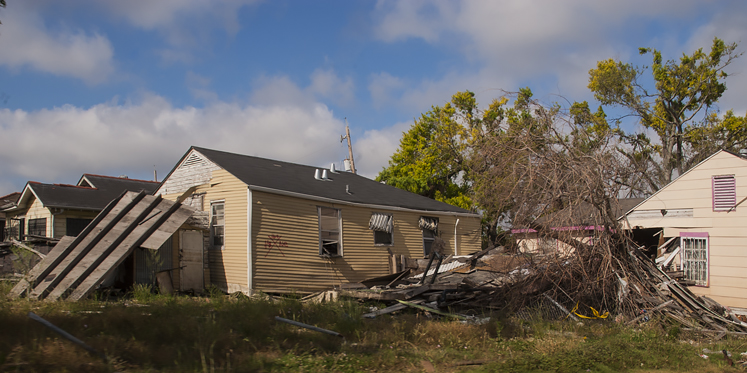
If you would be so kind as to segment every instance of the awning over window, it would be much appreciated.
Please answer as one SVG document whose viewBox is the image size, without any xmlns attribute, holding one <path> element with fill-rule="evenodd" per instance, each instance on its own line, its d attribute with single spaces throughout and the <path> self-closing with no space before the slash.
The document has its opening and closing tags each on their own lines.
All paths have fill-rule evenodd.
<svg viewBox="0 0 747 373">
<path fill-rule="evenodd" d="M 437 218 L 433 218 L 421 216 L 419 220 L 419 226 L 421 229 L 425 229 L 433 231 L 436 231 L 438 227 L 438 220 Z"/>
<path fill-rule="evenodd" d="M 371 217 L 369 224 L 369 229 L 376 231 L 379 231 L 388 233 L 392 233 L 392 221 L 393 217 L 390 215 L 377 213 L 373 213 Z"/>
</svg>

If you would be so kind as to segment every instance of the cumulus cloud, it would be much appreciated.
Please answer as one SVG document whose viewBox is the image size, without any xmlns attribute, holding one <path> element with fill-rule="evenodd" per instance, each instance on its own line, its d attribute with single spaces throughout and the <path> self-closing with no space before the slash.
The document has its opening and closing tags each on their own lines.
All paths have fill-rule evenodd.
<svg viewBox="0 0 747 373">
<path fill-rule="evenodd" d="M 30 112 L 22 110 L 0 110 L 0 138 L 14 139 L 14 145 L 0 148 L 0 172 L 6 180 L 14 180 L 17 187 L 27 180 L 51 182 L 69 182 L 85 172 L 110 174 L 149 175 L 154 164 L 163 176 L 189 147 L 193 145 L 313 165 L 323 165 L 343 158 L 339 151 L 339 135 L 344 129 L 344 125 L 325 105 L 319 104 L 303 107 L 281 104 L 270 106 L 244 105 L 219 102 L 200 108 L 188 106 L 174 107 L 162 97 L 151 94 L 138 103 L 121 104 L 105 103 L 86 108 L 67 106 Z M 0 194 L 8 193 L 13 190 L 0 190 Z"/>
<path fill-rule="evenodd" d="M 0 42 L 0 65 L 16 70 L 27 68 L 60 76 L 68 76 L 80 79 L 89 84 L 97 84 L 107 80 L 114 71 L 113 56 L 113 49 L 110 42 L 105 36 L 95 33 L 87 33 L 81 30 L 72 30 L 68 29 L 54 30 L 47 28 L 39 17 L 21 7 L 10 7 L 3 14 Z"/>
<path fill-rule="evenodd" d="M 387 98 L 422 109 L 421 99 L 447 96 L 459 90 L 468 89 L 475 91 L 494 89 L 515 90 L 526 84 L 538 91 L 554 93 L 577 100 L 592 99 L 587 87 L 588 71 L 595 66 L 596 61 L 607 58 L 625 59 L 637 54 L 638 46 L 653 46 L 664 49 L 661 44 L 678 53 L 693 49 L 681 40 L 699 37 L 700 31 L 687 28 L 668 30 L 667 25 L 702 23 L 704 15 L 713 16 L 707 27 L 717 27 L 720 35 L 744 35 L 744 11 L 735 11 L 734 7 L 745 8 L 742 3 L 730 2 L 730 6 L 723 7 L 725 14 L 714 16 L 708 12 L 708 7 L 693 0 L 652 2 L 641 0 L 622 2 L 601 2 L 589 0 L 578 0 L 559 2 L 531 2 L 516 0 L 497 2 L 433 0 L 400 2 L 391 0 L 380 0 L 375 8 L 373 36 L 384 42 L 395 43 L 410 39 L 421 40 L 440 50 L 459 55 L 476 67 L 469 70 L 448 69 L 442 76 L 415 82 L 401 92 L 402 97 Z M 386 90 L 376 87 L 380 97 Z"/>
<path fill-rule="evenodd" d="M 403 132 L 407 131 L 413 123 L 399 122 L 390 127 L 377 130 L 369 130 L 365 131 L 361 139 L 355 141 L 354 147 L 355 153 L 356 171 L 361 175 L 372 179 L 375 178 L 382 169 L 387 166 L 392 154 L 398 149 Z"/>
<path fill-rule="evenodd" d="M 354 85 L 352 77 L 340 78 L 332 69 L 316 69 L 311 76 L 311 84 L 309 87 L 309 91 L 320 97 L 327 99 L 339 105 L 350 105 L 354 100 Z"/>
<path fill-rule="evenodd" d="M 191 46 L 200 41 L 204 41 L 207 37 L 205 31 L 211 28 L 206 25 L 217 25 L 230 35 L 235 35 L 240 29 L 238 18 L 239 9 L 247 5 L 256 4 L 260 0 L 221 0 L 213 1 L 191 0 L 161 0 L 157 1 L 145 0 L 133 0 L 129 1 L 117 1 L 95 2 L 96 6 L 104 7 L 113 17 L 124 19 L 133 26 L 146 30 L 154 30 L 159 32 L 165 37 L 169 44 L 177 46 Z"/>
</svg>

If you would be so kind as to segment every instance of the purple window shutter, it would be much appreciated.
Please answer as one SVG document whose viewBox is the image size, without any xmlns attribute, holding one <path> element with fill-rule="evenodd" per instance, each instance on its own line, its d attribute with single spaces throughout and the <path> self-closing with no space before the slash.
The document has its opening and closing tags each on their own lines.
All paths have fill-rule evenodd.
<svg viewBox="0 0 747 373">
<path fill-rule="evenodd" d="M 712 176 L 712 189 L 713 211 L 730 211 L 736 204 L 736 183 L 734 175 Z"/>
</svg>

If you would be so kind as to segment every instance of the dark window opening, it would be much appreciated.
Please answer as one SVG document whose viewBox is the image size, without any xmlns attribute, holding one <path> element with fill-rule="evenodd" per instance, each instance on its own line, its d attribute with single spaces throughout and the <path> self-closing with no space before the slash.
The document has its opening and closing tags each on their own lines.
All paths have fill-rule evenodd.
<svg viewBox="0 0 747 373">
<path fill-rule="evenodd" d="M 46 224 L 47 218 L 39 218 L 37 219 L 29 219 L 28 224 L 28 235 L 46 237 Z"/>
<path fill-rule="evenodd" d="M 66 218 L 66 236 L 78 236 L 88 225 L 93 219 L 75 218 Z"/>
<path fill-rule="evenodd" d="M 342 256 L 341 229 L 341 215 L 339 209 L 324 207 L 318 207 L 319 229 L 319 255 L 325 257 L 337 257 Z"/>
</svg>

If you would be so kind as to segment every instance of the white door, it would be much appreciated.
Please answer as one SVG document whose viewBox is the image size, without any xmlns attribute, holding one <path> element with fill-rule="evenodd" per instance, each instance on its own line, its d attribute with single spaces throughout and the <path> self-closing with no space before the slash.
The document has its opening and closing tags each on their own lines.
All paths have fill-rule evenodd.
<svg viewBox="0 0 747 373">
<path fill-rule="evenodd" d="M 199 291 L 203 291 L 203 235 L 201 231 L 191 230 L 180 231 L 180 266 L 181 270 L 180 279 L 180 290 L 185 291 L 190 290 Z"/>
</svg>

